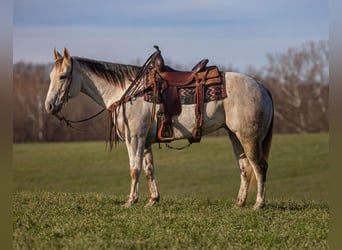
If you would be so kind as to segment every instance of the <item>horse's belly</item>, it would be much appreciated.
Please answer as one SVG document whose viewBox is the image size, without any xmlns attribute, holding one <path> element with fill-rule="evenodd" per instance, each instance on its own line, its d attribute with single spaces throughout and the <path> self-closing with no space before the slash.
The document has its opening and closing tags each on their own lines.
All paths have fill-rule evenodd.
<svg viewBox="0 0 342 250">
<path fill-rule="evenodd" d="M 203 121 L 202 134 L 204 135 L 212 132 L 218 129 L 223 127 L 225 124 L 225 118 L 224 109 L 221 101 L 215 101 L 204 104 Z M 182 111 L 180 115 L 173 117 L 173 126 L 175 135 L 175 139 L 182 139 L 191 137 L 193 128 L 194 128 L 196 121 L 195 113 L 195 109 L 194 105 L 182 105 Z M 155 123 L 151 128 L 149 134 L 149 138 L 152 139 L 156 137 L 157 124 Z"/>
</svg>

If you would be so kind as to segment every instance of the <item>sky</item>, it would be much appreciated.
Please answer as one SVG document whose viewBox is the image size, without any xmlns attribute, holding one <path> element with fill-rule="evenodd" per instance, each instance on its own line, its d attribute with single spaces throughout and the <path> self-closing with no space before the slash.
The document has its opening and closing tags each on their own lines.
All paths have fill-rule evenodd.
<svg viewBox="0 0 342 250">
<path fill-rule="evenodd" d="M 251 66 L 258 68 L 267 63 L 267 53 L 281 53 L 292 47 L 298 47 L 307 41 L 329 40 L 329 11 L 328 1 L 324 0 L 181 0 L 164 1 L 160 0 L 61 0 L 57 1 L 45 0 L 13 0 L 13 63 L 20 61 L 38 63 L 44 63 L 53 62 L 53 47 L 62 52 L 64 47 L 68 48 L 71 55 L 127 64 L 142 64 L 154 50 L 153 45 L 158 44 L 166 61 L 174 65 L 178 64 L 190 67 L 202 58 L 209 58 L 209 64 L 213 64 L 236 68 L 242 71 Z"/>
</svg>

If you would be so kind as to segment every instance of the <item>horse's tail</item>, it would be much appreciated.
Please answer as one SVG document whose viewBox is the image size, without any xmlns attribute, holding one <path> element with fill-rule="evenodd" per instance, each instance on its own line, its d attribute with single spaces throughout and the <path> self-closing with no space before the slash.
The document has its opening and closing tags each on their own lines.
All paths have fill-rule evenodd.
<svg viewBox="0 0 342 250">
<path fill-rule="evenodd" d="M 272 117 L 270 125 L 267 133 L 266 136 L 263 141 L 262 144 L 263 155 L 265 160 L 268 160 L 270 150 L 271 146 L 272 139 L 273 135 L 273 123 L 274 117 L 273 119 L 273 114 L 272 112 Z"/>
<path fill-rule="evenodd" d="M 267 88 L 265 88 L 271 100 L 272 104 L 272 115 L 270 124 L 266 135 L 262 142 L 262 147 L 264 160 L 267 161 L 269 156 L 273 134 L 274 113 L 274 107 L 273 100 L 272 96 L 270 92 Z M 248 178 L 250 178 L 250 189 L 254 189 L 255 191 L 256 185 L 256 177 L 254 173 L 253 168 L 250 167 L 248 172 L 247 173 Z"/>
<path fill-rule="evenodd" d="M 267 161 L 269 156 L 270 149 L 273 135 L 273 131 L 274 115 L 274 107 L 273 98 L 271 92 L 266 88 L 265 88 L 271 100 L 272 106 L 272 116 L 271 120 L 266 136 L 263 141 L 262 143 L 262 147 L 264 159 L 265 160 Z"/>
</svg>

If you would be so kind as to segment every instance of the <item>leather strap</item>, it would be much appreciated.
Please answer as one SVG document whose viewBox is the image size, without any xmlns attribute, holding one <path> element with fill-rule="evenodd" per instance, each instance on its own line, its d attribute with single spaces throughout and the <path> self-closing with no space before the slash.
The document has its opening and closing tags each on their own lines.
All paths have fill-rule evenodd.
<svg viewBox="0 0 342 250">
<path fill-rule="evenodd" d="M 188 139 L 190 143 L 196 142 L 200 142 L 202 134 L 203 119 L 204 99 L 204 87 L 206 83 L 205 77 L 208 72 L 208 70 L 207 70 L 205 75 L 202 80 L 199 80 L 196 75 L 196 80 L 195 101 L 195 125 L 192 131 L 192 137 Z"/>
</svg>

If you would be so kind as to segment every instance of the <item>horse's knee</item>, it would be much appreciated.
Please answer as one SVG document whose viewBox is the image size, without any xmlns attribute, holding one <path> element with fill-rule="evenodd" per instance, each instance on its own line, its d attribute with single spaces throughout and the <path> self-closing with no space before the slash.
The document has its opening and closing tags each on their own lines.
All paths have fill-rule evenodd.
<svg viewBox="0 0 342 250">
<path fill-rule="evenodd" d="M 136 180 L 139 179 L 140 174 L 140 170 L 135 168 L 132 168 L 130 171 L 130 175 L 132 179 Z"/>
</svg>

